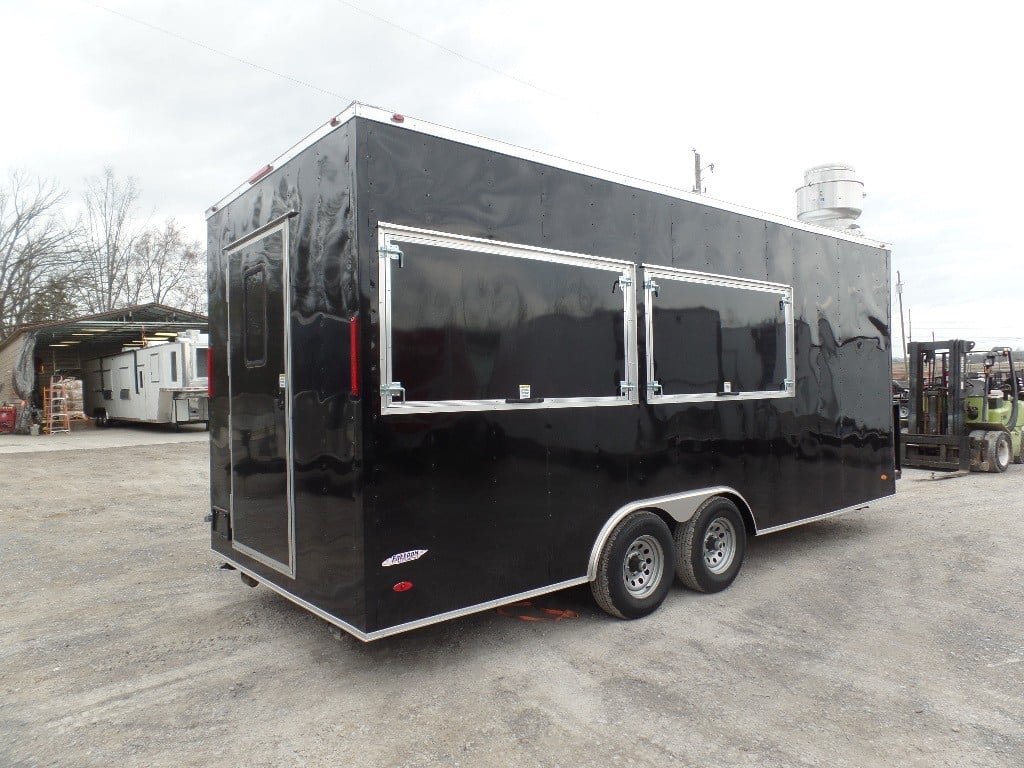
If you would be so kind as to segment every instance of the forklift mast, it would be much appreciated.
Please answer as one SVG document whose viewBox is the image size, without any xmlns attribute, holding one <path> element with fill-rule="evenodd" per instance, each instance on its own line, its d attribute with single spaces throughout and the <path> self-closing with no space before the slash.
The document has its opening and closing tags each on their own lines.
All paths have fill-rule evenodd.
<svg viewBox="0 0 1024 768">
<path fill-rule="evenodd" d="M 967 356 L 974 348 L 975 342 L 956 339 L 939 342 L 911 342 L 908 346 L 910 391 L 908 425 L 908 434 L 959 436 L 964 434 L 964 417 L 963 398 Z"/>
</svg>

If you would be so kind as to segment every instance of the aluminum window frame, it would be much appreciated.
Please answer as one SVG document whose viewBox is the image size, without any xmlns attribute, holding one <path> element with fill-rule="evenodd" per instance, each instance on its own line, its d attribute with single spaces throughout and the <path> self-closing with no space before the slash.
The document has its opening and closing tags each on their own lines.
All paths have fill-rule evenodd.
<svg viewBox="0 0 1024 768">
<path fill-rule="evenodd" d="M 795 337 L 793 303 L 793 286 L 785 284 L 643 263 L 643 290 L 645 313 L 646 373 L 646 399 L 650 403 L 707 402 L 726 402 L 740 400 L 756 400 L 795 397 Z M 655 284 L 658 279 L 670 281 L 685 282 L 773 294 L 777 295 L 783 304 L 786 345 L 785 355 L 786 371 L 783 388 L 776 390 L 743 391 L 724 396 L 716 392 L 683 394 L 664 394 L 655 378 L 654 363 L 655 341 L 653 323 L 655 295 Z"/>
<path fill-rule="evenodd" d="M 637 265 L 629 261 L 466 236 L 381 222 L 377 228 L 379 279 L 378 293 L 380 389 L 382 415 L 401 413 L 436 413 L 634 405 L 639 402 L 638 383 L 638 351 L 636 317 Z M 392 270 L 399 257 L 401 244 L 429 246 L 560 264 L 604 271 L 616 277 L 609 283 L 622 291 L 625 379 L 620 382 L 619 394 L 612 396 L 590 397 L 545 397 L 542 402 L 507 402 L 503 399 L 404 401 L 405 389 L 394 378 L 392 355 Z"/>
</svg>

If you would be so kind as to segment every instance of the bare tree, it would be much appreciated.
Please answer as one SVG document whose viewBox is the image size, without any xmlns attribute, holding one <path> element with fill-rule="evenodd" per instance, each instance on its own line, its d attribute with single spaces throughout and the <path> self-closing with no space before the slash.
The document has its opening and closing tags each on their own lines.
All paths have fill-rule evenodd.
<svg viewBox="0 0 1024 768">
<path fill-rule="evenodd" d="M 162 228 L 149 229 L 142 233 L 136 242 L 132 262 L 132 279 L 130 283 L 130 295 L 134 304 L 143 298 L 162 304 L 191 309 L 195 302 L 196 282 L 202 282 L 202 291 L 205 295 L 205 271 L 200 269 L 206 265 L 199 242 L 186 243 L 184 232 L 174 219 L 167 219 Z"/>
<path fill-rule="evenodd" d="M 67 265 L 72 236 L 63 219 L 63 209 L 66 193 L 54 181 L 31 179 L 23 172 L 11 172 L 6 186 L 0 187 L 0 339 L 5 338 L 15 326 L 30 320 L 37 321 L 45 318 L 47 287 L 66 286 Z"/>
<path fill-rule="evenodd" d="M 84 270 L 83 278 L 79 285 L 81 302 L 90 312 L 102 312 L 137 302 L 138 296 L 132 296 L 131 269 L 135 245 L 141 231 L 134 218 L 140 193 L 136 180 L 130 176 L 124 181 L 118 180 L 112 167 L 106 165 L 101 176 L 87 179 L 83 199 L 85 211 L 81 229 L 80 253 Z"/>
</svg>

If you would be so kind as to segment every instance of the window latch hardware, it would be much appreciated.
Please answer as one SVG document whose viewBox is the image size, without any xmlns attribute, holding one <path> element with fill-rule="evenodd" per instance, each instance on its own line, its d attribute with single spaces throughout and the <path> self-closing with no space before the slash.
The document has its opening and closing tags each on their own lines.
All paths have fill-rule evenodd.
<svg viewBox="0 0 1024 768">
<path fill-rule="evenodd" d="M 393 260 L 398 262 L 398 268 L 404 268 L 404 252 L 397 246 L 389 244 L 379 249 L 379 254 L 380 258 Z"/>
<path fill-rule="evenodd" d="M 394 403 L 396 397 L 400 397 L 403 404 L 406 402 L 406 391 L 400 382 L 392 382 L 381 386 L 381 393 L 382 397 L 389 397 L 391 402 Z"/>
<path fill-rule="evenodd" d="M 659 297 L 660 293 L 660 287 L 658 283 L 653 279 L 649 279 L 644 282 L 644 286 L 645 290 L 651 291 L 654 297 Z"/>
</svg>

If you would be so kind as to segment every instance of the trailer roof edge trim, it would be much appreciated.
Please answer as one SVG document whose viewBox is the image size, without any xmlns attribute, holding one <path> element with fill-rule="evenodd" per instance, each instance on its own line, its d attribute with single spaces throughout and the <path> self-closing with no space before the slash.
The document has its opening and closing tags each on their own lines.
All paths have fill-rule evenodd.
<svg viewBox="0 0 1024 768">
<path fill-rule="evenodd" d="M 344 110 L 318 127 L 289 149 L 270 162 L 271 167 L 275 171 L 320 139 L 358 117 L 488 150 L 591 177 L 632 187 L 678 199 L 767 221 L 796 229 L 882 249 L 891 247 L 886 242 L 805 223 L 797 220 L 693 193 L 677 188 L 582 163 L 404 115 L 401 123 L 393 120 L 397 113 L 357 102 L 353 102 Z M 247 179 L 206 210 L 207 220 L 253 186 Z"/>
</svg>

